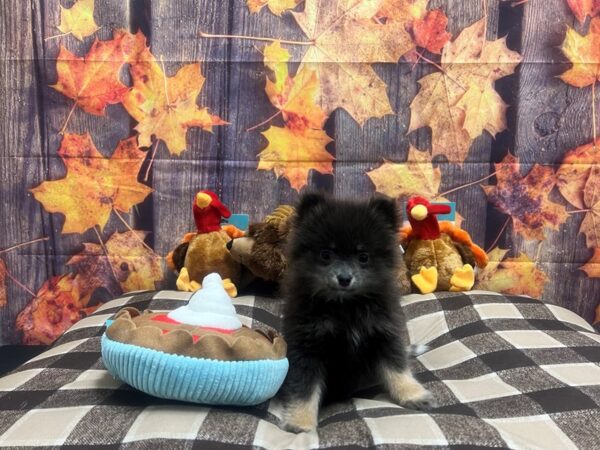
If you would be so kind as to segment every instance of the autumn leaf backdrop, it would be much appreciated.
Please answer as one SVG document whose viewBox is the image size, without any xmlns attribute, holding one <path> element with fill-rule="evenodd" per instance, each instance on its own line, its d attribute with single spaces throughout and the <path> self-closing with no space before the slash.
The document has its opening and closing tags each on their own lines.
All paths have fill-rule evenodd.
<svg viewBox="0 0 600 450">
<path fill-rule="evenodd" d="M 8 0 L 1 3 L 3 88 L 0 108 L 2 143 L 0 203 L 2 207 L 0 245 L 0 343 L 51 343 L 62 331 L 109 298 L 129 290 L 171 287 L 163 258 L 192 226 L 190 206 L 194 193 L 201 188 L 214 189 L 232 210 L 258 220 L 281 203 L 291 203 L 309 185 L 343 196 L 365 196 L 377 190 L 400 199 L 413 194 L 456 202 L 462 226 L 488 250 L 492 262 L 480 275 L 479 288 L 534 296 L 566 306 L 593 322 L 600 298 L 600 163 L 596 90 L 600 75 L 600 5 L 594 0 L 330 0 L 188 0 L 123 2 L 116 0 Z"/>
</svg>

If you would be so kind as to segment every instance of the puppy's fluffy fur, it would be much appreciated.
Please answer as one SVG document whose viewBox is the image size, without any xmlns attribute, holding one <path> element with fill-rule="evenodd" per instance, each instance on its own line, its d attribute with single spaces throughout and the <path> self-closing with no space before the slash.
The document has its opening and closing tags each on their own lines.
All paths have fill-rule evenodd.
<svg viewBox="0 0 600 450">
<path fill-rule="evenodd" d="M 399 311 L 396 272 L 399 256 L 397 237 L 398 217 L 394 202 L 388 198 L 376 197 L 367 202 L 358 202 L 335 200 L 317 193 L 309 193 L 300 200 L 289 240 L 287 273 L 283 286 L 286 302 L 284 314 L 283 333 L 288 345 L 289 373 L 279 394 L 285 407 L 284 428 L 296 432 L 316 429 L 320 401 L 349 398 L 356 389 L 373 381 L 382 382 L 394 402 L 408 407 L 427 408 L 432 404 L 431 394 L 413 377 L 408 366 L 405 345 L 401 340 L 402 319 Z"/>
</svg>

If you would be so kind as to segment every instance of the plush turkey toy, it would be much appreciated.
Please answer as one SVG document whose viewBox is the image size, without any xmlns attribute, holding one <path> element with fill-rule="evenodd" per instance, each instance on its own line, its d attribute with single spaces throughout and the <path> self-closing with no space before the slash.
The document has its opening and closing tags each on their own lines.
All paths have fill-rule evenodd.
<svg viewBox="0 0 600 450">
<path fill-rule="evenodd" d="M 193 203 L 192 209 L 197 231 L 186 235 L 181 243 L 172 253 L 169 258 L 172 268 L 179 272 L 177 283 L 177 289 L 185 291 L 196 291 L 201 287 L 200 281 L 207 275 L 216 271 L 224 280 L 224 285 L 231 296 L 237 295 L 237 290 L 235 286 L 240 281 L 241 265 L 232 258 L 226 246 L 231 239 L 239 236 L 235 227 L 222 227 L 220 219 L 230 217 L 232 212 L 222 203 L 214 192 L 207 190 L 202 190 L 196 194 Z"/>
<path fill-rule="evenodd" d="M 407 214 L 411 226 L 402 229 L 400 237 L 405 250 L 405 261 L 413 283 L 423 294 L 433 292 L 437 290 L 463 291 L 470 290 L 473 286 L 475 281 L 474 266 L 482 268 L 487 265 L 488 259 L 484 251 L 472 242 L 470 237 L 466 231 L 460 229 L 449 222 L 438 222 L 436 214 L 448 214 L 451 210 L 448 205 L 432 204 L 422 197 L 412 197 L 407 204 Z"/>
</svg>

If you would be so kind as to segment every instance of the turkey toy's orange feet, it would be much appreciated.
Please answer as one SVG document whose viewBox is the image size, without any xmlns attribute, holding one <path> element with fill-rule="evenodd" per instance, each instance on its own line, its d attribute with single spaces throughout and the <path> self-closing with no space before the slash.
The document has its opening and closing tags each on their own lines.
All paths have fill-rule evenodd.
<svg viewBox="0 0 600 450">
<path fill-rule="evenodd" d="M 187 268 L 183 267 L 180 272 L 178 277 L 176 281 L 176 285 L 178 290 L 186 292 L 194 292 L 200 289 L 201 287 L 200 283 L 190 279 L 190 277 Z"/>
<path fill-rule="evenodd" d="M 237 297 L 237 293 L 238 295 L 237 289 L 235 285 L 231 280 L 231 279 L 228 278 L 223 280 L 223 286 L 225 290 L 230 297 Z"/>
<path fill-rule="evenodd" d="M 190 280 L 188 269 L 184 267 L 181 270 L 176 282 L 177 289 L 181 291 L 188 292 L 194 292 L 201 289 L 201 284 L 194 280 Z M 225 290 L 230 297 L 237 297 L 237 289 L 232 280 L 228 278 L 223 280 L 223 286 Z"/>
<path fill-rule="evenodd" d="M 462 268 L 459 268 L 455 270 L 452 277 L 450 281 L 451 284 L 450 291 L 466 291 L 470 290 L 473 286 L 475 281 L 475 276 L 473 267 L 469 264 L 465 264 Z"/>
<path fill-rule="evenodd" d="M 436 290 L 438 282 L 438 273 L 436 267 L 421 267 L 419 273 L 412 276 L 411 278 L 413 282 L 417 287 L 422 294 L 426 294 L 434 292 Z"/>
</svg>

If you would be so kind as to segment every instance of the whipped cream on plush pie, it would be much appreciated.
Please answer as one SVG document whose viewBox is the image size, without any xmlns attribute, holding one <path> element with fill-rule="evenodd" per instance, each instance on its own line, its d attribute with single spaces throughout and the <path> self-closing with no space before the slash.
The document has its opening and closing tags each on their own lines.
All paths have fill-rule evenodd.
<svg viewBox="0 0 600 450">
<path fill-rule="evenodd" d="M 241 328 L 242 324 L 238 318 L 230 297 L 224 289 L 221 277 L 216 272 L 208 275 L 203 279 L 202 288 L 194 293 L 187 304 L 176 309 L 170 312 L 167 316 L 174 321 L 184 324 L 223 330 L 236 330 Z"/>
</svg>

